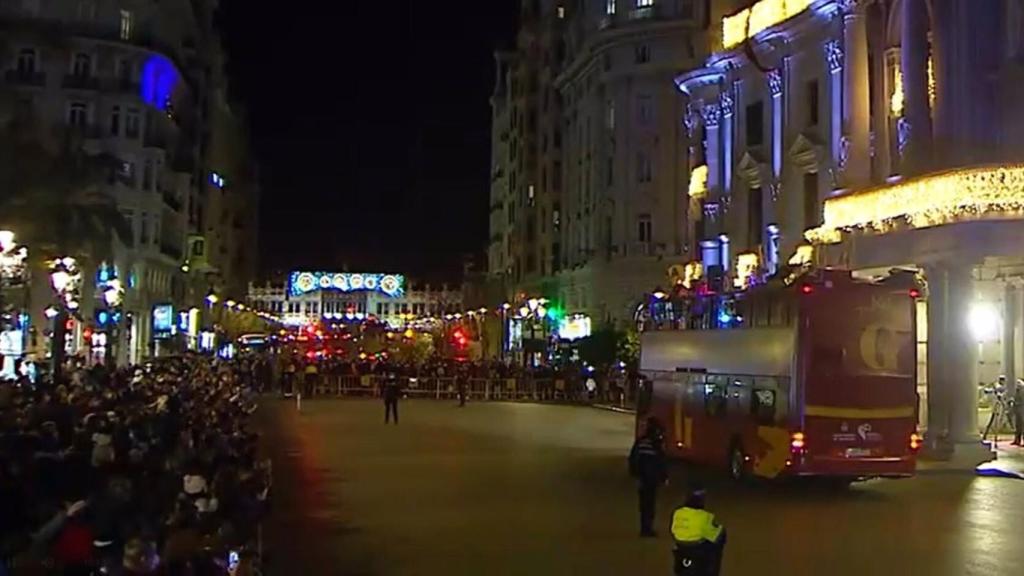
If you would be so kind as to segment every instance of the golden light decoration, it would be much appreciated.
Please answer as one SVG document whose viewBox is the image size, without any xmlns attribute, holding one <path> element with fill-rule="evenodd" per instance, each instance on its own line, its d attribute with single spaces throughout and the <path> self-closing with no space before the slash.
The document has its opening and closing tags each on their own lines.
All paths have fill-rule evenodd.
<svg viewBox="0 0 1024 576">
<path fill-rule="evenodd" d="M 934 68 L 934 61 L 932 57 L 929 57 L 927 63 L 927 84 L 930 107 L 934 110 L 937 91 Z"/>
<path fill-rule="evenodd" d="M 684 271 L 683 284 L 687 289 L 691 289 L 696 282 L 700 280 L 703 275 L 703 264 L 699 261 L 692 261 L 685 264 Z"/>
<path fill-rule="evenodd" d="M 700 198 L 705 196 L 707 192 L 708 168 L 706 163 L 695 167 L 691 170 L 688 191 L 688 195 L 692 198 Z"/>
<path fill-rule="evenodd" d="M 733 281 L 734 286 L 738 289 L 746 289 L 750 284 L 751 278 L 756 274 L 760 264 L 760 259 L 758 254 L 752 252 L 738 254 L 736 260 L 735 277 Z"/>
<path fill-rule="evenodd" d="M 798 246 L 792 257 L 788 261 L 788 265 L 798 267 L 813 265 L 814 253 L 814 249 L 813 245 L 803 244 Z"/>
<path fill-rule="evenodd" d="M 890 111 L 894 117 L 902 117 L 904 109 L 904 99 L 903 76 L 900 68 L 896 67 L 894 70 L 893 91 L 890 97 Z"/>
<path fill-rule="evenodd" d="M 920 177 L 892 185 L 882 186 L 826 200 L 824 207 L 824 222 L 822 226 L 807 231 L 804 237 L 816 244 L 840 242 L 842 231 L 861 229 L 884 233 L 902 224 L 916 229 L 983 218 L 988 215 L 1024 214 L 1024 164 L 1007 165 L 993 165 L 954 170 Z"/>
<path fill-rule="evenodd" d="M 726 49 L 730 49 L 738 45 L 762 31 L 776 25 L 805 11 L 814 0 L 761 0 L 751 6 L 723 19 L 722 24 L 723 44 Z"/>
</svg>

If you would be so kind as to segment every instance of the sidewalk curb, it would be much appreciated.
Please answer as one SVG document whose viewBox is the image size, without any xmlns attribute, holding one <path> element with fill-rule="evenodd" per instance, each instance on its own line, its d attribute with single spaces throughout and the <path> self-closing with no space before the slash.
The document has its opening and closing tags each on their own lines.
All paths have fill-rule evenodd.
<svg viewBox="0 0 1024 576">
<path fill-rule="evenodd" d="M 600 404 L 591 404 L 590 407 L 596 409 L 613 412 L 625 414 L 631 414 L 635 415 L 636 411 L 632 409 L 617 407 L 619 406 Z"/>
</svg>

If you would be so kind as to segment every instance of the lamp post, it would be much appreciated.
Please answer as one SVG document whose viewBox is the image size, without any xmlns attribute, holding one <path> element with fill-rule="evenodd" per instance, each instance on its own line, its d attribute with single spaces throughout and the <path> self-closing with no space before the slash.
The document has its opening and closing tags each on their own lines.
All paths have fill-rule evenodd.
<svg viewBox="0 0 1024 576">
<path fill-rule="evenodd" d="M 81 273 L 75 259 L 69 256 L 52 259 L 48 264 L 50 271 L 50 282 L 58 301 L 54 318 L 51 356 L 53 363 L 52 369 L 53 381 L 58 382 L 62 373 L 65 354 L 66 325 L 69 315 L 80 309 L 80 297 L 79 292 L 81 281 Z"/>
<path fill-rule="evenodd" d="M 10 286 L 17 286 L 19 281 L 24 282 L 26 272 L 27 248 L 16 243 L 14 231 L 6 230 L 0 230 L 0 315 L 6 316 L 8 312 L 5 296 L 6 289 Z M 11 315 L 11 322 L 14 328 L 21 331 L 20 351 L 12 350 L 18 354 L 23 354 L 25 346 L 26 332 L 20 320 L 20 313 L 12 310 Z M 6 329 L 6 325 L 2 325 L 0 329 Z"/>
</svg>

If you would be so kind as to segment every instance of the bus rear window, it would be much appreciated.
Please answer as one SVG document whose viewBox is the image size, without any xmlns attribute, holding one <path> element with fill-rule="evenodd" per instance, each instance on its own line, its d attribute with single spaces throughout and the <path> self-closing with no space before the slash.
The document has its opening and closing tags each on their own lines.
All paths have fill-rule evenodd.
<svg viewBox="0 0 1024 576">
<path fill-rule="evenodd" d="M 760 389 L 754 389 L 751 398 L 751 414 L 760 425 L 770 425 L 775 423 L 776 393 L 774 390 Z"/>
<path fill-rule="evenodd" d="M 715 417 L 724 417 L 726 413 L 727 399 L 727 390 L 724 382 L 720 384 L 712 383 L 708 383 L 704 385 L 705 408 L 707 415 Z"/>
</svg>

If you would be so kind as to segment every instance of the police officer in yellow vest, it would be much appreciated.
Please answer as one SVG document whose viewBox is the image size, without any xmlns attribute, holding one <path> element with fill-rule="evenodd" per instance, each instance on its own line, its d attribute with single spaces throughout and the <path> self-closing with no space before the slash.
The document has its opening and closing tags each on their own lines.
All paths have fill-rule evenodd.
<svg viewBox="0 0 1024 576">
<path fill-rule="evenodd" d="M 674 573 L 678 576 L 718 576 L 726 540 L 726 530 L 719 524 L 713 514 L 705 510 L 705 489 L 694 485 L 685 504 L 674 511 L 671 524 L 671 531 L 675 542 L 674 557 Z"/>
</svg>

